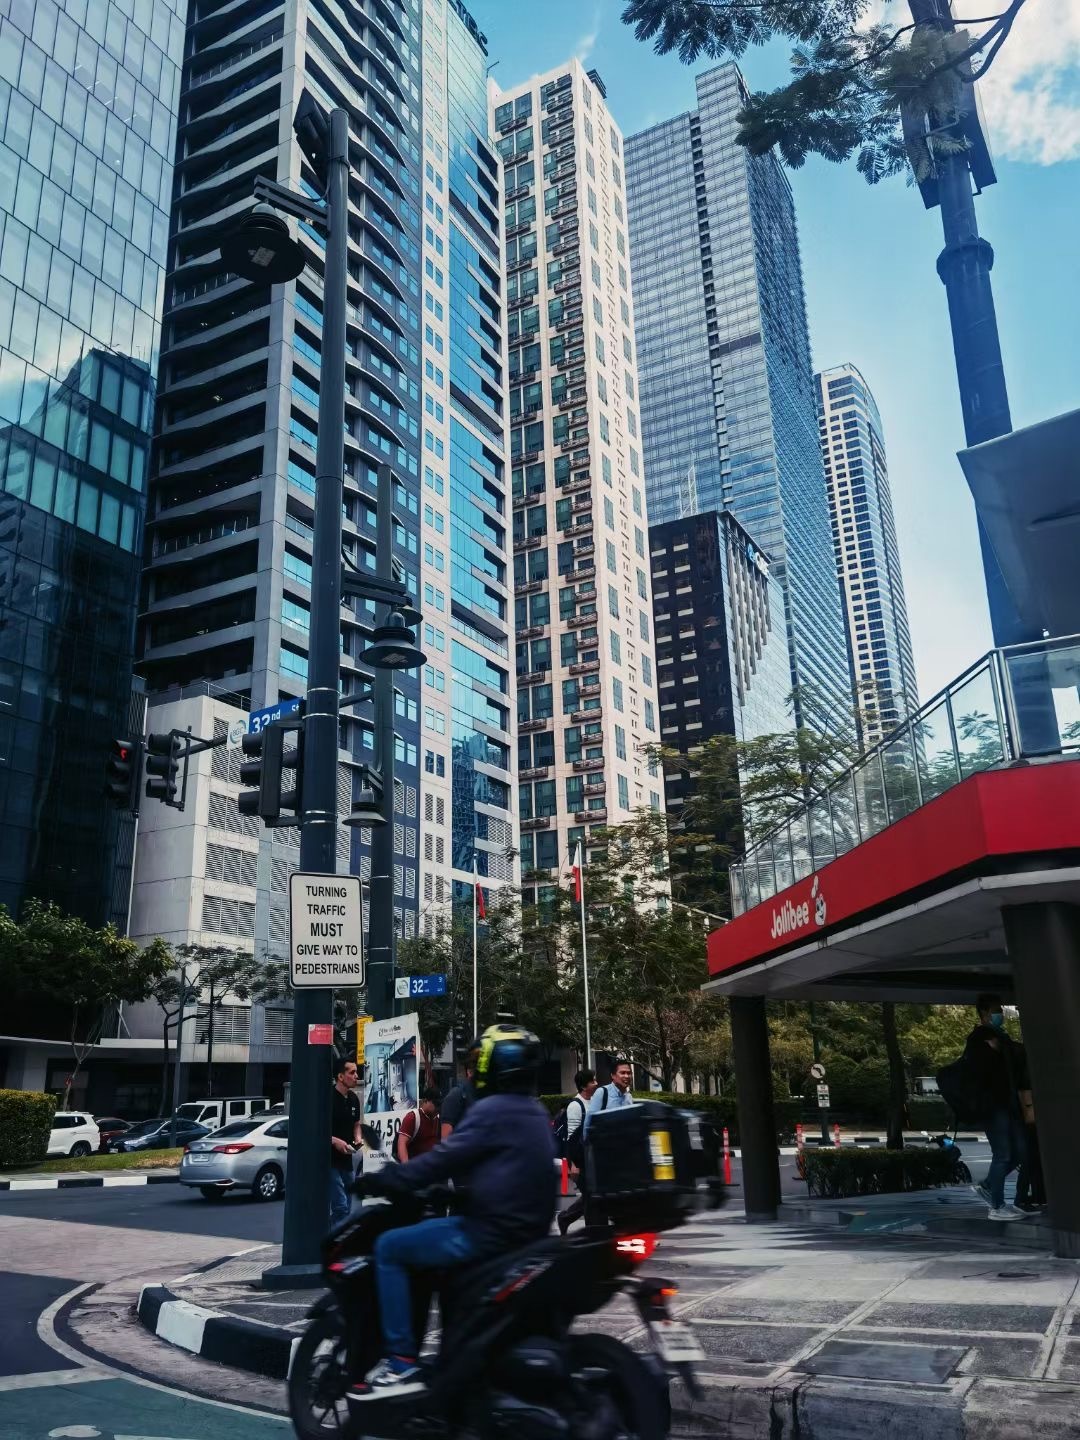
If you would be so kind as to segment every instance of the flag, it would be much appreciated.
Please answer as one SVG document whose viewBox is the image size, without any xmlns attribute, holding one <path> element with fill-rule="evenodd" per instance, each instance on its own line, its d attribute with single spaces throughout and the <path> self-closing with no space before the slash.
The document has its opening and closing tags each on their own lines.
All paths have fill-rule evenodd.
<svg viewBox="0 0 1080 1440">
<path fill-rule="evenodd" d="M 575 848 L 572 866 L 572 872 L 575 902 L 580 903 L 582 898 L 582 854 L 580 840 Z"/>
<path fill-rule="evenodd" d="M 478 882 L 475 887 L 477 911 L 479 919 L 486 920 L 486 907 L 484 893 Z"/>
</svg>

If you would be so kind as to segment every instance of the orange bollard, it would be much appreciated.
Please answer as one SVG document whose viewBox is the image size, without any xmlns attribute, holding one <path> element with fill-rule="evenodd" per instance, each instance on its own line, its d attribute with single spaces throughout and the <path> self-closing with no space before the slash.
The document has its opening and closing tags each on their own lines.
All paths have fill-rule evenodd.
<svg viewBox="0 0 1080 1440">
<path fill-rule="evenodd" d="M 569 1161 L 565 1156 L 562 1160 L 561 1173 L 561 1195 L 565 1197 L 569 1195 Z"/>
<path fill-rule="evenodd" d="M 732 1183 L 732 1172 L 731 1155 L 729 1133 L 728 1127 L 725 1126 L 723 1130 L 724 1160 L 724 1184 L 729 1187 Z"/>
<path fill-rule="evenodd" d="M 802 1124 L 795 1124 L 797 1149 L 801 1151 L 804 1147 L 804 1141 L 803 1128 Z"/>
<path fill-rule="evenodd" d="M 837 1149 L 841 1146 L 840 1129 L 839 1124 L 834 1124 L 833 1131 L 834 1145 Z"/>
</svg>

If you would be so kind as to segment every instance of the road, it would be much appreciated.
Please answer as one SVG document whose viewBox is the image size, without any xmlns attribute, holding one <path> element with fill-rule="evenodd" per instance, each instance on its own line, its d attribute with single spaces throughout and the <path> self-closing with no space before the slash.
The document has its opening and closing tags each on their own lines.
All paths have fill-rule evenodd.
<svg viewBox="0 0 1080 1440">
<path fill-rule="evenodd" d="M 232 1406 L 201 1399 L 165 1385 L 150 1383 L 70 1347 L 54 1320 L 64 1301 L 81 1287 L 130 1278 L 132 1294 L 144 1278 L 178 1273 L 280 1235 L 282 1208 L 239 1198 L 212 1206 L 175 1186 L 45 1192 L 0 1195 L 0 1427 L 4 1440 L 230 1440 L 288 1440 L 292 1428 L 280 1418 L 245 1405 Z"/>
</svg>

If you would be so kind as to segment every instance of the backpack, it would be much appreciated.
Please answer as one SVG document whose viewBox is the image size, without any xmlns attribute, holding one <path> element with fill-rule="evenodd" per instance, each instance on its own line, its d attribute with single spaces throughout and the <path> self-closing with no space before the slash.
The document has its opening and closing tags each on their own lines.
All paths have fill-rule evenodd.
<svg viewBox="0 0 1080 1440">
<path fill-rule="evenodd" d="M 965 1123 L 979 1122 L 984 1110 L 983 1097 L 978 1078 L 968 1056 L 964 1054 L 937 1073 L 936 1080 L 942 1098 L 953 1112 L 958 1121 Z"/>
<path fill-rule="evenodd" d="M 553 1122 L 553 1132 L 559 1157 L 567 1159 L 580 1167 L 583 1150 L 584 1118 L 587 1107 L 581 1098 L 575 1095 L 556 1116 Z M 581 1105 L 583 1114 L 580 1123 L 572 1135 L 568 1134 L 569 1107 L 575 1103 Z"/>
</svg>

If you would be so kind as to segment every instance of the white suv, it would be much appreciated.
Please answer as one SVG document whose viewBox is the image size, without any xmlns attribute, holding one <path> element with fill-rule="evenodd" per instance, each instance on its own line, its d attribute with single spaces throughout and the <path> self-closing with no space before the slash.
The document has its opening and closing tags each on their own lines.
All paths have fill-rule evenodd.
<svg viewBox="0 0 1080 1440">
<path fill-rule="evenodd" d="M 54 1115 L 47 1153 L 49 1157 L 59 1156 L 86 1157 L 98 1151 L 100 1143 L 100 1131 L 92 1115 L 88 1112 L 59 1112 Z"/>
</svg>

